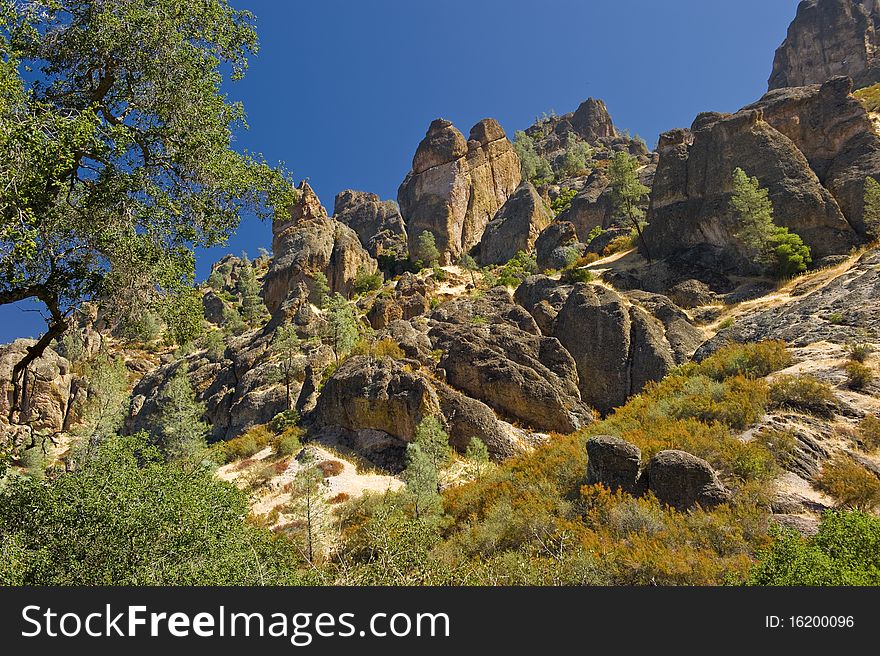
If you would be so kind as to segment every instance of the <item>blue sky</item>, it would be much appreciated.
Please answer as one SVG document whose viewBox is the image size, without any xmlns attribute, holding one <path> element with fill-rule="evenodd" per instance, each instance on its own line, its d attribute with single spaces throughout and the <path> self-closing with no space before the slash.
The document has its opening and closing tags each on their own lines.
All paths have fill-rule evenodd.
<svg viewBox="0 0 880 656">
<path fill-rule="evenodd" d="M 447 0 L 443 3 L 408 0 L 230 0 L 234 6 L 251 10 L 257 17 L 261 48 L 244 80 L 227 86 L 230 96 L 245 103 L 250 129 L 237 136 L 236 147 L 264 153 L 270 162 L 283 161 L 299 179 L 307 178 L 330 212 L 336 192 L 349 188 L 372 191 L 384 198 L 396 198 L 397 188 L 410 167 L 413 153 L 432 119 L 443 116 L 465 132 L 482 117 L 495 117 L 510 134 L 531 124 L 543 112 L 567 113 L 589 96 L 604 99 L 617 126 L 643 136 L 652 147 L 661 131 L 689 125 L 700 111 L 734 111 L 765 93 L 774 53 L 795 14 L 798 0 L 542 0 Z M 198 254 L 198 273 L 204 279 L 211 263 L 227 252 L 256 254 L 258 248 L 271 246 L 271 225 L 246 217 L 227 247 Z M 0 343 L 42 331 L 40 315 L 16 307 L 0 307 Z"/>
</svg>

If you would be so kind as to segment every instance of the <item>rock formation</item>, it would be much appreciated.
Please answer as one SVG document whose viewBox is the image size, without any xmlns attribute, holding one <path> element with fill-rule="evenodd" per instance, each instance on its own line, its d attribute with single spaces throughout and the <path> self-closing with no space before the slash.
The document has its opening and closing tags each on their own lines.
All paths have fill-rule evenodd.
<svg viewBox="0 0 880 656">
<path fill-rule="evenodd" d="M 842 75 L 852 77 L 858 88 L 880 82 L 880 37 L 877 32 L 880 21 L 880 4 L 875 0 L 805 0 L 799 4 L 796 17 L 789 27 L 787 37 L 776 52 L 768 85 L 769 89 L 800 86 L 822 83 L 834 76 Z"/>
<path fill-rule="evenodd" d="M 774 221 L 798 234 L 811 249 L 815 259 L 848 252 L 858 240 L 858 235 L 847 220 L 834 197 L 821 183 L 806 157 L 794 142 L 767 122 L 762 109 L 752 108 L 730 115 L 708 113 L 699 115 L 690 130 L 676 130 L 662 134 L 658 148 L 660 155 L 644 235 L 653 255 L 662 258 L 671 256 L 698 261 L 705 258 L 705 248 L 714 249 L 713 261 L 715 271 L 747 271 L 751 268 L 735 235 L 739 221 L 730 208 L 733 171 L 739 166 L 766 187 L 774 207 Z"/>
<path fill-rule="evenodd" d="M 314 275 L 319 272 L 325 274 L 331 291 L 348 295 L 359 272 L 374 273 L 377 269 L 377 263 L 363 247 L 357 233 L 351 228 L 327 216 L 326 211 L 308 184 L 304 181 L 299 188 L 299 196 L 293 207 L 289 218 L 273 221 L 273 258 L 264 282 L 263 294 L 266 306 L 274 316 L 284 309 L 292 293 L 297 291 L 301 282 L 307 284 L 313 291 Z"/>
<path fill-rule="evenodd" d="M 433 233 L 443 263 L 450 263 L 479 243 L 486 226 L 498 210 L 514 192 L 521 180 L 519 159 L 498 123 L 492 119 L 484 119 L 471 128 L 469 141 L 447 120 L 438 119 L 433 122 L 415 154 L 411 171 L 399 188 L 398 201 L 406 223 L 410 254 L 417 258 L 418 237 L 425 231 Z"/>
<path fill-rule="evenodd" d="M 502 264 L 510 260 L 520 251 L 531 252 L 540 233 L 551 221 L 552 217 L 548 208 L 531 183 L 526 181 L 521 183 L 514 193 L 497 212 L 486 228 L 479 245 L 479 260 L 482 265 Z"/>
<path fill-rule="evenodd" d="M 376 194 L 351 190 L 345 190 L 336 195 L 334 207 L 334 218 L 353 229 L 357 234 L 362 244 L 373 258 L 377 258 L 382 255 L 405 259 L 407 235 L 404 222 L 397 204 L 393 201 L 381 201 Z"/>
<path fill-rule="evenodd" d="M 588 456 L 587 485 L 601 484 L 613 491 L 619 490 L 631 494 L 638 493 L 641 464 L 641 450 L 634 445 L 614 436 L 601 435 L 592 437 L 587 441 L 586 446 Z"/>
<path fill-rule="evenodd" d="M 431 315 L 430 338 L 434 347 L 442 351 L 439 367 L 444 371 L 448 383 L 468 395 L 481 400 L 501 415 L 540 430 L 569 433 L 590 422 L 589 409 L 581 403 L 574 360 L 555 338 L 543 336 L 531 316 L 513 301 L 505 288 L 496 288 L 478 298 L 460 298 L 441 305 Z"/>
<path fill-rule="evenodd" d="M 579 242 L 575 225 L 567 221 L 556 220 L 544 229 L 537 238 L 535 244 L 537 268 L 541 271 L 561 269 L 571 262 L 573 258 L 581 256 L 586 249 L 586 245 Z"/>
</svg>

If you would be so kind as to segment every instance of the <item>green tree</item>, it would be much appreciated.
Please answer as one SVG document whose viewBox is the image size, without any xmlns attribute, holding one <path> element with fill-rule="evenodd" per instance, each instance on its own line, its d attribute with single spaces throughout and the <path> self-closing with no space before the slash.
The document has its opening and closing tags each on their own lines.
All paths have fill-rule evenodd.
<svg viewBox="0 0 880 656">
<path fill-rule="evenodd" d="M 324 477 L 317 465 L 317 458 L 311 450 L 306 449 L 299 463 L 299 468 L 292 482 L 290 498 L 286 511 L 302 524 L 302 539 L 305 558 L 313 565 L 316 561 L 316 556 L 320 554 L 327 529 L 326 504 L 323 499 Z"/>
<path fill-rule="evenodd" d="M 476 287 L 475 272 L 479 270 L 479 267 L 475 260 L 468 254 L 464 252 L 459 261 L 459 266 L 469 272 L 473 287 Z"/>
<path fill-rule="evenodd" d="M 623 151 L 616 153 L 610 164 L 608 171 L 612 193 L 612 201 L 616 213 L 629 221 L 638 235 L 646 257 L 651 262 L 650 252 L 642 231 L 641 221 L 646 213 L 638 204 L 651 190 L 639 181 L 638 174 L 638 159 Z"/>
<path fill-rule="evenodd" d="M 99 448 L 95 457 L 76 470 L 42 482 L 22 479 L 11 482 L 0 493 L 0 584 L 6 585 L 249 585 L 294 584 L 303 582 L 296 569 L 302 564 L 290 542 L 246 521 L 249 510 L 247 496 L 231 484 L 219 481 L 205 468 L 189 470 L 176 463 L 167 463 L 143 435 L 112 438 Z"/>
<path fill-rule="evenodd" d="M 470 476 L 475 479 L 481 479 L 491 464 L 489 453 L 486 444 L 478 438 L 472 438 L 467 447 L 465 453 L 465 458 L 468 464 L 467 469 Z"/>
<path fill-rule="evenodd" d="M 405 497 L 412 509 L 416 520 L 421 520 L 439 511 L 440 505 L 439 482 L 439 474 L 431 456 L 417 443 L 412 443 L 407 446 L 406 455 L 406 467 L 403 473 L 403 478 L 406 483 Z"/>
<path fill-rule="evenodd" d="M 29 2 L 5 2 L 0 21 L 0 137 L 0 213 L 0 305 L 32 299 L 46 307 L 48 330 L 14 367 L 10 417 L 20 410 L 23 371 L 69 326 L 70 313 L 88 299 L 101 303 L 107 315 L 136 317 L 159 305 L 166 310 L 176 306 L 159 300 L 189 291 L 194 283 L 194 247 L 220 245 L 231 232 L 245 209 L 267 217 L 290 202 L 293 189 L 287 174 L 231 147 L 234 132 L 245 124 L 242 106 L 231 102 L 222 86 L 225 70 L 240 79 L 257 42 L 251 13 L 232 9 L 227 1 L 127 0 L 116 2 L 36 0 Z M 179 316 L 171 312 L 166 324 Z"/>
<path fill-rule="evenodd" d="M 547 180 L 553 178 L 553 171 L 549 162 L 537 153 L 534 141 L 528 134 L 523 131 L 515 131 L 513 147 L 519 158 L 522 175 L 523 179 L 535 182 L 539 180 Z"/>
<path fill-rule="evenodd" d="M 334 352 L 334 356 L 337 363 L 350 352 L 357 342 L 360 334 L 358 317 L 352 305 L 341 294 L 337 293 L 326 298 L 324 305 L 324 314 L 327 324 L 325 332 L 325 338 L 329 343 Z"/>
<path fill-rule="evenodd" d="M 83 376 L 86 381 L 86 400 L 82 409 L 80 423 L 72 432 L 77 441 L 73 454 L 78 465 L 94 457 L 101 445 L 114 436 L 121 427 L 128 409 L 129 389 L 128 371 L 122 357 L 112 358 L 106 355 L 101 355 L 86 365 Z"/>
<path fill-rule="evenodd" d="M 257 326 L 268 317 L 268 312 L 260 294 L 260 286 L 257 280 L 253 265 L 245 253 L 243 254 L 241 266 L 238 272 L 238 277 L 236 281 L 236 291 L 240 300 L 240 309 L 241 315 L 245 322 L 252 327 Z"/>
<path fill-rule="evenodd" d="M 880 184 L 872 177 L 867 177 L 865 181 L 864 202 L 864 208 L 863 212 L 866 234 L 870 240 L 877 240 L 880 236 Z"/>
<path fill-rule="evenodd" d="M 771 270 L 779 277 L 787 277 L 805 271 L 811 261 L 809 248 L 804 244 L 799 236 L 775 224 L 773 220 L 773 207 L 768 195 L 768 191 L 760 186 L 757 178 L 748 176 L 741 168 L 736 168 L 733 175 L 733 193 L 730 203 L 740 222 L 735 235 L 748 249 L 752 254 L 753 261 L 764 269 Z"/>
<path fill-rule="evenodd" d="M 276 359 L 284 381 L 286 390 L 286 409 L 290 410 L 293 406 L 293 400 L 291 390 L 291 383 L 304 369 L 304 365 L 300 340 L 293 325 L 288 323 L 278 328 L 273 338 L 271 348 L 272 355 Z"/>
<path fill-rule="evenodd" d="M 158 403 L 159 409 L 155 427 L 155 436 L 168 460 L 191 460 L 203 454 L 206 449 L 206 438 L 208 434 L 208 425 L 202 420 L 205 410 L 205 405 L 197 400 L 187 374 L 187 367 L 184 361 L 169 380 L 160 394 Z"/>
<path fill-rule="evenodd" d="M 357 270 L 355 279 L 352 288 L 352 293 L 356 295 L 360 295 L 380 289 L 384 281 L 381 271 L 377 271 L 370 273 L 362 266 Z"/>
<path fill-rule="evenodd" d="M 314 293 L 318 306 L 323 306 L 331 291 L 327 277 L 323 272 L 319 271 L 312 275 Z"/>
<path fill-rule="evenodd" d="M 425 267 L 435 267 L 439 265 L 440 253 L 437 247 L 435 236 L 432 232 L 425 230 L 418 237 L 417 248 L 416 250 L 418 259 L 422 262 Z"/>
<path fill-rule="evenodd" d="M 586 175 L 590 172 L 593 166 L 593 149 L 585 142 L 569 136 L 566 147 L 566 151 L 562 163 L 562 172 L 567 175 L 571 176 Z"/>
<path fill-rule="evenodd" d="M 449 443 L 449 436 L 438 418 L 434 416 L 429 416 L 422 419 L 416 427 L 414 443 L 418 445 L 430 461 L 432 465 L 438 473 L 451 463 L 452 453 Z"/>
</svg>

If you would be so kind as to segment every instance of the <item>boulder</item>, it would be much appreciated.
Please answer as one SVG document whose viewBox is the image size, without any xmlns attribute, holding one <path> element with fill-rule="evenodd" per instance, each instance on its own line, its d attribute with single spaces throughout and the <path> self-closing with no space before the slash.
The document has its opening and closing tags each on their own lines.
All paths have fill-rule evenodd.
<svg viewBox="0 0 880 656">
<path fill-rule="evenodd" d="M 592 437 L 586 443 L 588 458 L 587 485 L 601 484 L 613 491 L 619 490 L 631 494 L 638 494 L 639 479 L 641 464 L 641 450 L 634 445 L 614 436 L 601 435 Z"/>
<path fill-rule="evenodd" d="M 541 271 L 557 270 L 566 266 L 573 259 L 582 255 L 587 245 L 578 242 L 578 234 L 573 223 L 566 221 L 553 221 L 539 235 L 535 242 L 537 268 Z"/>
<path fill-rule="evenodd" d="M 504 417 L 520 421 L 536 429 L 569 433 L 590 422 L 590 411 L 581 403 L 574 360 L 556 338 L 543 336 L 529 313 L 513 303 L 506 289 L 498 287 L 477 299 L 460 298 L 441 305 L 432 314 L 429 335 L 434 348 L 443 352 L 439 364 L 449 384 L 468 395 L 484 402 Z"/>
<path fill-rule="evenodd" d="M 331 291 L 349 295 L 358 273 L 374 273 L 377 269 L 377 263 L 363 247 L 357 234 L 353 229 L 329 217 L 308 183 L 302 182 L 299 188 L 298 198 L 291 209 L 289 218 L 273 220 L 273 258 L 264 282 L 263 293 L 265 304 L 273 316 L 283 313 L 290 315 L 287 303 L 298 291 L 300 283 L 305 283 L 314 294 L 314 274 L 323 273 L 326 277 Z"/>
<path fill-rule="evenodd" d="M 479 245 L 479 261 L 483 266 L 506 263 L 520 251 L 530 254 L 541 231 L 550 223 L 552 217 L 546 205 L 530 182 L 526 181 L 521 183 L 514 193 L 498 211 L 486 227 Z"/>
<path fill-rule="evenodd" d="M 590 97 L 581 103 L 572 116 L 570 123 L 579 136 L 589 143 L 594 143 L 603 138 L 614 138 L 618 135 L 604 101 Z"/>
<path fill-rule="evenodd" d="M 479 243 L 486 226 L 498 210 L 514 192 L 521 180 L 519 159 L 498 123 L 492 119 L 484 119 L 472 127 L 468 141 L 449 121 L 438 119 L 433 122 L 415 154 L 412 169 L 399 188 L 398 199 L 408 234 L 410 255 L 417 257 L 418 237 L 426 230 L 434 235 L 443 265 L 450 263 Z"/>
<path fill-rule="evenodd" d="M 800 86 L 824 82 L 833 76 L 844 75 L 853 78 L 860 88 L 880 81 L 880 37 L 877 30 L 880 19 L 880 5 L 874 0 L 805 0 L 798 5 L 796 17 L 789 27 L 787 37 L 776 52 L 768 85 L 769 89 Z"/>
<path fill-rule="evenodd" d="M 687 452 L 676 450 L 666 450 L 655 454 L 649 461 L 646 468 L 647 486 L 660 502 L 679 510 L 686 510 L 698 505 L 704 509 L 710 509 L 731 499 L 731 493 L 719 480 L 717 474 L 707 462 Z"/>
<path fill-rule="evenodd" d="M 397 203 L 391 200 L 382 201 L 376 194 L 352 190 L 345 190 L 336 195 L 334 207 L 334 218 L 353 229 L 357 234 L 362 244 L 373 258 L 378 258 L 383 255 L 398 258 L 405 258 L 407 236 L 404 222 Z"/>
<path fill-rule="evenodd" d="M 848 252 L 858 241 L 858 236 L 846 219 L 834 197 L 820 182 L 805 156 L 794 142 L 767 122 L 761 109 L 746 109 L 732 115 L 704 113 L 697 117 L 690 131 L 678 130 L 662 135 L 659 147 L 660 157 L 652 190 L 644 238 L 655 258 L 686 258 L 701 257 L 710 251 L 693 248 L 707 246 L 714 249 L 712 269 L 746 274 L 755 271 L 735 234 L 739 227 L 739 219 L 730 206 L 734 169 L 740 167 L 767 189 L 774 208 L 774 220 L 802 237 L 816 258 Z"/>
<path fill-rule="evenodd" d="M 693 279 L 688 279 L 672 286 L 669 290 L 669 298 L 677 305 L 682 308 L 689 309 L 709 305 L 716 301 L 717 297 L 705 283 L 701 281 Z"/>
</svg>

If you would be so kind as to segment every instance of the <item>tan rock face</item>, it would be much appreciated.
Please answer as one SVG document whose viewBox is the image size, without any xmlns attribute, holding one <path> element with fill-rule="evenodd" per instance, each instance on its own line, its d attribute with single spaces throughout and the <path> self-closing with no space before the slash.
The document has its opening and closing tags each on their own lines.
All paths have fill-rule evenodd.
<svg viewBox="0 0 880 656">
<path fill-rule="evenodd" d="M 326 276 L 331 291 L 347 295 L 350 291 L 358 272 L 374 273 L 377 269 L 377 263 L 362 246 L 356 232 L 351 228 L 329 217 L 326 211 L 308 184 L 303 182 L 299 188 L 300 192 L 297 202 L 293 205 L 289 219 L 273 222 L 273 259 L 265 279 L 263 293 L 267 308 L 274 315 L 283 309 L 287 301 L 298 294 L 300 283 L 305 283 L 313 292 L 315 274 L 320 272 Z"/>
<path fill-rule="evenodd" d="M 478 243 L 489 221 L 512 194 L 521 180 L 519 159 L 498 123 L 492 119 L 484 119 L 473 127 L 468 141 L 449 121 L 437 119 L 431 125 L 425 138 L 420 144 L 414 157 L 412 170 L 398 190 L 398 200 L 407 228 L 411 256 L 417 257 L 418 236 L 425 231 L 433 232 L 443 263 L 450 263 Z"/>
<path fill-rule="evenodd" d="M 550 224 L 552 217 L 546 205 L 531 183 L 526 180 L 497 212 L 484 231 L 480 243 L 479 259 L 483 265 L 501 264 L 510 260 L 519 251 L 530 252 L 534 247 L 539 235 Z"/>
<path fill-rule="evenodd" d="M 789 27 L 787 37 L 776 52 L 768 87 L 774 89 L 821 83 L 835 76 L 844 75 L 853 78 L 858 88 L 880 82 L 880 37 L 877 32 L 880 21 L 880 4 L 875 0 L 806 0 L 799 5 L 796 17 Z"/>
</svg>

